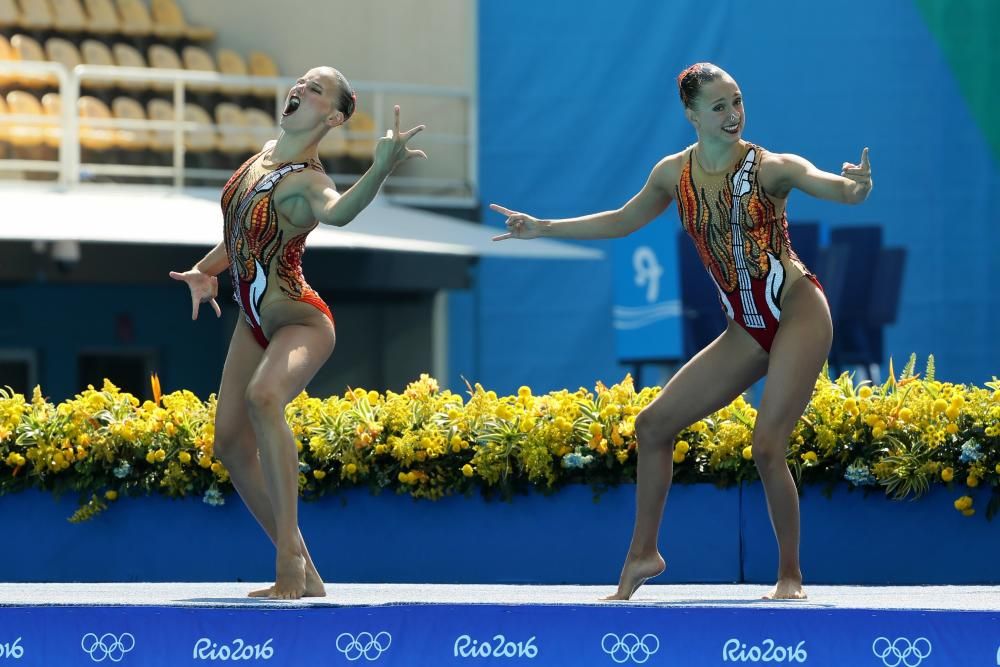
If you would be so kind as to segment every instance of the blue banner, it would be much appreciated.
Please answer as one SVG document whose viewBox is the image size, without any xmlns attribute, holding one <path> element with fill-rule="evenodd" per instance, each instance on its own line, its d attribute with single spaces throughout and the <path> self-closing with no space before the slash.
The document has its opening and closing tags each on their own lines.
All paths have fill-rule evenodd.
<svg viewBox="0 0 1000 667">
<path fill-rule="evenodd" d="M 1000 612 L 833 610 L 775 605 L 773 609 L 745 608 L 545 605 L 515 607 L 484 604 L 290 608 L 286 610 L 158 607 L 0 607 L 0 664 L 67 667 L 99 664 L 166 666 L 242 663 L 260 665 L 331 665 L 370 664 L 407 667 L 473 664 L 586 665 L 717 665 L 762 663 L 827 666 L 937 667 L 999 664 L 997 628 Z"/>
</svg>

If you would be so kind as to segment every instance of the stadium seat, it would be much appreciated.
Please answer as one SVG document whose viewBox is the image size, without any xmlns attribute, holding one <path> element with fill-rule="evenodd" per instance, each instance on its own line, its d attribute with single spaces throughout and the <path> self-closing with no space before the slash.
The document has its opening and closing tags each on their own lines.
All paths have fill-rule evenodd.
<svg viewBox="0 0 1000 667">
<path fill-rule="evenodd" d="M 374 119 L 368 114 L 362 111 L 356 111 L 344 126 L 350 134 L 362 136 L 351 136 L 346 143 L 346 152 L 349 157 L 363 161 L 372 161 L 374 148 L 377 139 L 374 135 L 375 128 Z"/>
<path fill-rule="evenodd" d="M 24 34 L 16 34 L 11 38 L 10 43 L 16 60 L 43 62 L 47 60 L 46 56 L 40 44 L 33 38 Z M 17 75 L 17 82 L 21 85 L 31 88 L 54 86 L 58 84 L 58 80 L 55 74 L 40 74 L 23 72 Z"/>
<path fill-rule="evenodd" d="M 186 20 L 179 6 L 172 0 L 152 0 L 151 7 L 152 15 L 157 27 L 157 34 L 164 37 L 181 37 L 200 43 L 212 41 L 215 37 L 215 30 L 208 27 L 190 25 Z"/>
<path fill-rule="evenodd" d="M 121 34 L 142 38 L 154 34 L 154 27 L 152 18 L 146 6 L 139 0 L 115 0 L 121 21 L 120 28 Z"/>
<path fill-rule="evenodd" d="M 90 28 L 86 14 L 79 0 L 51 0 L 53 28 L 60 33 L 79 34 L 88 32 Z"/>
<path fill-rule="evenodd" d="M 229 76 L 235 76 L 244 77 L 248 76 L 249 72 L 247 65 L 240 54 L 230 49 L 218 49 L 217 56 L 218 66 L 220 73 Z M 247 84 L 231 83 L 227 83 L 220 86 L 220 91 L 226 95 L 244 95 L 250 92 L 250 88 Z"/>
<path fill-rule="evenodd" d="M 215 109 L 215 117 L 218 128 L 217 149 L 224 154 L 244 157 L 256 151 L 256 144 L 243 111 L 238 105 L 230 102 L 224 102 L 217 105 Z"/>
<path fill-rule="evenodd" d="M 44 146 L 46 142 L 45 131 L 43 124 L 16 123 L 10 126 L 7 133 L 9 143 L 16 148 L 34 148 Z M 39 100 L 31 92 L 16 90 L 8 93 L 6 97 L 6 105 L 10 114 L 37 117 L 42 117 L 44 112 Z"/>
<path fill-rule="evenodd" d="M 44 31 L 53 28 L 53 17 L 50 5 L 48 0 L 20 0 L 20 19 L 21 27 L 28 31 Z"/>
<path fill-rule="evenodd" d="M 200 47 L 190 45 L 183 48 L 182 53 L 182 61 L 185 69 L 192 71 L 200 71 L 217 73 L 218 71 L 214 61 L 210 53 Z M 214 92 L 218 90 L 219 86 L 215 83 L 190 83 L 189 88 L 194 91 L 209 92 Z"/>
<path fill-rule="evenodd" d="M 114 99 L 111 106 L 112 115 L 118 119 L 142 121 L 147 120 L 146 113 L 141 104 L 135 99 L 124 96 L 119 96 Z M 120 142 L 126 150 L 144 150 L 152 147 L 151 131 L 137 128 L 135 129 L 121 130 Z"/>
<path fill-rule="evenodd" d="M 98 35 L 114 35 L 121 34 L 121 20 L 111 0 L 84 0 L 85 11 L 88 17 L 88 28 L 91 33 Z"/>
</svg>

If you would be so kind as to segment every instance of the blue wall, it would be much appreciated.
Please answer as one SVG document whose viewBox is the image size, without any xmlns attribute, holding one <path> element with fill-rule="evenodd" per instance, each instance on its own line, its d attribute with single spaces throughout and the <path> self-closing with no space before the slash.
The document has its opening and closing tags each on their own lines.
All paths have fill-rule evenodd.
<svg viewBox="0 0 1000 667">
<path fill-rule="evenodd" d="M 755 3 L 645 2 L 587 5 L 585 12 L 578 3 L 513 0 L 479 3 L 481 188 L 485 220 L 499 226 L 503 218 L 485 209 L 492 201 L 542 217 L 565 217 L 618 207 L 642 186 L 654 162 L 696 140 L 677 99 L 675 75 L 689 64 L 708 59 L 732 73 L 744 91 L 748 120 L 745 137 L 772 150 L 800 154 L 825 170 L 838 172 L 843 161 L 857 161 L 863 146 L 870 146 L 875 188 L 867 203 L 854 207 L 822 202 L 795 192 L 788 202 L 791 220 L 818 220 L 825 227 L 872 223 L 884 225 L 885 244 L 907 247 L 908 259 L 899 322 L 887 330 L 886 351 L 897 359 L 934 353 L 940 378 L 979 383 L 1000 371 L 1000 347 L 994 343 L 1000 319 L 1000 294 L 990 288 L 999 269 L 997 216 L 998 166 L 937 43 L 911 0 L 871 3 L 853 0 L 830 6 L 769 0 Z M 481 266 L 478 315 L 482 336 L 477 358 L 480 380 L 501 391 L 527 383 L 542 389 L 618 379 L 622 372 L 615 359 L 611 303 L 612 241 L 599 243 L 610 259 L 587 263 L 488 261 Z M 668 250 L 678 225 L 673 206 L 651 225 Z"/>
<path fill-rule="evenodd" d="M 570 484 L 549 495 L 534 492 L 506 501 L 457 496 L 430 501 L 355 488 L 298 505 L 302 531 L 319 571 L 330 580 L 346 582 L 608 584 L 616 582 L 629 545 L 635 511 L 635 485 L 612 486 L 598 495 L 588 485 Z M 94 519 L 74 525 L 65 520 L 78 507 L 74 493 L 57 498 L 33 489 L 2 497 L 6 529 L 11 536 L 31 536 L 0 552 L 0 569 L 8 580 L 17 582 L 116 581 L 265 581 L 274 576 L 274 548 L 235 494 L 227 494 L 224 506 L 212 507 L 194 498 L 121 498 Z M 877 490 L 869 496 L 844 484 L 828 490 L 818 485 L 805 485 L 802 498 L 802 563 L 806 584 L 999 584 L 1000 576 L 995 564 L 1000 534 L 982 513 L 965 519 L 952 506 L 955 490 L 937 486 L 918 500 L 892 501 Z M 722 489 L 710 484 L 674 484 L 657 544 L 669 567 L 654 583 L 739 582 L 766 584 L 774 582 L 777 548 L 760 482 Z M 988 505 L 990 488 L 968 490 L 979 509 Z M 198 526 L 198 557 L 191 556 L 191 526 Z M 922 557 L 898 558 L 902 547 Z"/>
<path fill-rule="evenodd" d="M 208 307 L 203 307 L 197 321 L 190 321 L 190 298 L 186 291 L 167 281 L 161 286 L 91 286 L 85 289 L 70 285 L 40 284 L 4 287 L 0 292 L 0 311 L 17 322 L 30 322 L 34 340 L 25 342 L 21 326 L 0 327 L 0 347 L 34 348 L 38 357 L 38 380 L 46 396 L 59 402 L 85 388 L 77 385 L 77 356 L 81 351 L 97 349 L 113 352 L 136 350 L 154 350 L 158 363 L 154 369 L 159 375 L 164 392 L 185 388 L 204 398 L 217 390 L 232 327 L 232 319 L 217 319 Z M 119 317 L 131 320 L 131 338 L 123 338 L 118 331 Z M 229 299 L 218 299 L 227 314 L 236 308 Z"/>
</svg>

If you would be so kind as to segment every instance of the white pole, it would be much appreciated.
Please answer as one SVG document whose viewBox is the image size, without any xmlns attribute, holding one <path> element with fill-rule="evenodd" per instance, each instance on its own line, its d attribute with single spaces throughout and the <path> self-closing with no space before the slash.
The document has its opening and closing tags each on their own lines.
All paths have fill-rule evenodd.
<svg viewBox="0 0 1000 667">
<path fill-rule="evenodd" d="M 448 307 L 448 295 L 446 290 L 440 289 L 434 293 L 432 311 L 432 349 L 431 360 L 433 377 L 437 379 L 440 387 L 444 388 L 449 386 L 449 372 L 448 355 L 449 347 L 448 330 L 449 326 Z"/>
</svg>

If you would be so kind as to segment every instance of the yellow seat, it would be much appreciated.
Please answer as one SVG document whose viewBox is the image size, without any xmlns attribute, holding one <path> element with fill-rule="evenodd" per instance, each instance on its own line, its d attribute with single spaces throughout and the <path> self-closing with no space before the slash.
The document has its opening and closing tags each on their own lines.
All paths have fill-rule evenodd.
<svg viewBox="0 0 1000 667">
<path fill-rule="evenodd" d="M 21 14 L 19 9 L 13 0 L 0 0 L 0 30 L 9 31 L 15 31 L 22 28 L 21 18 Z"/>
<path fill-rule="evenodd" d="M 120 67 L 141 68 L 147 68 L 146 61 L 141 52 L 129 44 L 123 42 L 115 43 L 112 48 L 115 64 Z M 118 82 L 119 87 L 132 91 L 135 90 L 144 90 L 148 87 L 155 87 L 155 84 L 149 84 L 139 81 L 124 79 Z"/>
<path fill-rule="evenodd" d="M 70 72 L 78 65 L 82 64 L 82 57 L 80 52 L 74 44 L 68 40 L 62 38 L 54 37 L 47 40 L 45 44 L 45 52 L 48 60 L 62 64 Z"/>
<path fill-rule="evenodd" d="M 8 141 L 14 146 L 28 148 L 46 145 L 46 137 L 44 125 L 13 122 L 7 132 Z M 45 114 L 38 99 L 32 94 L 25 91 L 16 90 L 8 93 L 6 99 L 8 110 L 11 115 L 21 115 L 41 118 Z"/>
<path fill-rule="evenodd" d="M 218 138 L 217 149 L 225 153 L 247 155 L 257 151 L 257 145 L 250 127 L 242 108 L 235 104 L 224 102 L 217 105 L 215 111 L 215 117 L 218 128 Z"/>
<path fill-rule="evenodd" d="M 182 13 L 176 5 L 171 3 L 152 2 L 150 8 L 154 27 L 153 32 L 157 37 L 165 39 L 175 39 L 187 37 L 187 26 Z"/>
<path fill-rule="evenodd" d="M 112 48 L 113 54 L 117 65 L 121 67 L 133 67 L 144 68 L 148 66 L 146 60 L 140 51 L 129 44 L 122 42 L 118 42 Z"/>
<path fill-rule="evenodd" d="M 168 101 L 160 99 L 153 99 L 148 103 L 147 108 L 148 116 L 149 120 L 175 122 L 173 105 Z M 172 151 L 173 147 L 173 130 L 169 129 L 152 129 L 149 136 L 150 148 L 157 151 Z"/>
<path fill-rule="evenodd" d="M 280 77 L 279 70 L 273 59 L 268 55 L 259 51 L 252 51 L 249 55 L 249 71 L 251 76 L 262 77 Z M 275 88 L 272 86 L 255 86 L 253 89 L 254 94 L 263 97 L 275 97 Z"/>
<path fill-rule="evenodd" d="M 0 144 L 8 141 L 11 124 L 7 117 L 9 114 L 5 98 L 0 95 Z"/>
<path fill-rule="evenodd" d="M 142 121 L 147 120 L 145 111 L 138 101 L 130 97 L 118 96 L 112 102 L 111 111 L 113 116 L 118 119 Z M 151 147 L 151 134 L 149 130 L 141 129 L 120 129 L 118 133 L 118 144 L 126 150 L 133 151 L 145 150 Z"/>
<path fill-rule="evenodd" d="M 16 62 L 18 59 L 8 39 L 0 33 L 0 62 Z M 9 71 L 0 71 L 0 87 L 6 87 L 17 80 L 17 73 Z"/>
<path fill-rule="evenodd" d="M 53 25 L 53 17 L 51 8 L 49 4 L 49 0 L 20 0 L 20 10 L 21 26 L 26 30 L 45 30 L 50 29 Z"/>
<path fill-rule="evenodd" d="M 186 103 L 184 116 L 183 120 L 188 123 L 195 123 L 201 127 L 184 131 L 184 142 L 186 150 L 193 153 L 206 153 L 214 151 L 218 143 L 217 133 L 211 117 L 202 107 L 192 103 Z M 147 105 L 150 120 L 174 122 L 175 120 L 173 104 L 161 99 L 153 99 Z M 162 150 L 173 150 L 173 130 L 153 130 L 152 144 L 155 149 Z"/>
<path fill-rule="evenodd" d="M 233 50 L 224 48 L 217 51 L 217 60 L 220 73 L 229 76 L 247 77 L 249 73 L 247 65 L 240 54 Z M 246 84 L 230 83 L 220 85 L 220 89 L 224 94 L 239 95 L 250 93 L 250 87 Z"/>
<path fill-rule="evenodd" d="M 219 143 L 217 131 L 211 117 L 205 109 L 193 103 L 185 103 L 185 121 L 198 124 L 198 128 L 190 130 L 186 134 L 185 146 L 188 151 L 195 153 L 203 153 L 210 152 L 216 149 Z"/>
<path fill-rule="evenodd" d="M 151 67 L 162 69 L 184 69 L 183 62 L 175 50 L 168 46 L 163 44 L 154 44 L 149 47 L 148 54 L 148 60 Z"/>
<path fill-rule="evenodd" d="M 74 33 L 86 32 L 89 28 L 86 14 L 79 0 L 51 0 L 53 27 L 58 31 Z"/>
<path fill-rule="evenodd" d="M 114 66 L 115 62 L 110 48 L 103 42 L 93 39 L 83 40 L 80 50 L 80 55 L 84 64 L 88 65 L 107 66 Z M 116 86 L 119 82 L 114 80 L 100 79 L 88 79 L 83 82 L 83 88 L 92 88 L 100 90 L 105 90 Z"/>
<path fill-rule="evenodd" d="M 101 151 L 112 149 L 118 145 L 116 130 L 106 127 L 95 127 L 88 123 L 89 120 L 109 120 L 113 118 L 110 110 L 104 102 L 97 98 L 85 95 L 80 97 L 77 104 L 78 115 L 80 119 L 79 132 L 79 141 L 83 148 Z"/>
<path fill-rule="evenodd" d="M 62 107 L 60 94 L 55 92 L 48 92 L 41 99 L 41 104 L 44 116 L 51 120 L 42 126 L 44 141 L 47 146 L 58 147 L 60 143 L 62 131 Z"/>
<path fill-rule="evenodd" d="M 84 0 L 85 10 L 88 17 L 88 30 L 95 34 L 116 34 L 121 32 L 121 21 L 115 8 L 111 0 Z"/>
<path fill-rule="evenodd" d="M 374 119 L 368 114 L 362 111 L 356 111 L 344 126 L 349 133 L 359 136 L 353 136 L 347 139 L 346 152 L 350 157 L 362 160 L 369 160 L 373 158 L 374 147 L 377 140 L 374 134 L 375 130 Z"/>
<path fill-rule="evenodd" d="M 149 65 L 155 69 L 174 70 L 183 70 L 184 66 L 176 51 L 170 47 L 162 44 L 154 44 L 148 49 Z M 158 82 L 151 85 L 153 88 L 159 90 L 173 90 L 173 83 L 169 82 Z"/>
<path fill-rule="evenodd" d="M 40 44 L 33 38 L 23 34 L 16 34 L 11 39 L 10 43 L 16 59 L 22 61 L 45 62 L 47 58 Z M 17 81 L 22 85 L 29 87 L 39 87 L 54 86 L 58 84 L 58 79 L 55 74 L 42 74 L 22 72 L 17 74 Z"/>
<path fill-rule="evenodd" d="M 255 152 L 260 150 L 263 145 L 268 141 L 275 138 L 279 134 L 279 130 L 273 114 L 269 114 L 259 109 L 250 107 L 252 108 L 243 108 L 243 114 L 248 126 L 248 132 L 251 138 L 253 149 Z"/>
<path fill-rule="evenodd" d="M 154 34 L 154 28 L 151 16 L 145 5 L 139 0 L 116 0 L 116 4 L 121 21 L 120 26 L 121 33 L 125 35 L 143 37 Z"/>
<path fill-rule="evenodd" d="M 107 44 L 101 41 L 93 39 L 87 39 L 82 42 L 80 51 L 83 62 L 89 65 L 112 66 L 116 64 L 111 50 Z"/>
<path fill-rule="evenodd" d="M 182 61 L 185 69 L 192 71 L 200 71 L 217 73 L 218 71 L 214 61 L 210 53 L 200 47 L 188 45 L 182 51 Z M 189 87 L 193 90 L 200 91 L 215 91 L 219 89 L 218 85 L 214 83 L 191 83 Z"/>
<path fill-rule="evenodd" d="M 196 42 L 207 42 L 215 39 L 215 31 L 207 27 L 190 25 L 186 20 L 180 7 L 172 0 L 151 0 L 151 10 L 153 18 L 158 30 L 163 31 L 156 33 L 166 37 L 185 37 Z"/>
</svg>

